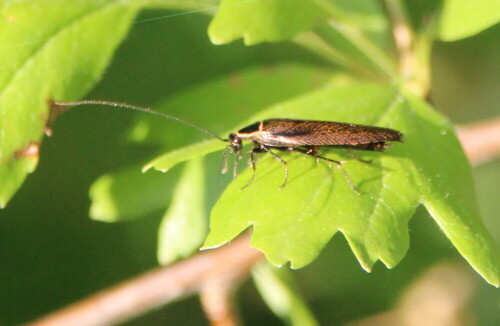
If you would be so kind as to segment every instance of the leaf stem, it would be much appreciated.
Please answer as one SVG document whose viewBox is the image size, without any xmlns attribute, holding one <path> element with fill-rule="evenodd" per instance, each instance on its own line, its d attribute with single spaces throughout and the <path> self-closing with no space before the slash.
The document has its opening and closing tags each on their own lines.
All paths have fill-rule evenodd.
<svg viewBox="0 0 500 326">
<path fill-rule="evenodd" d="M 431 29 L 425 29 L 418 34 L 412 30 L 411 26 L 403 5 L 400 0 L 385 0 L 392 26 L 394 40 L 398 51 L 399 59 L 399 72 L 401 81 L 408 90 L 424 98 L 427 97 L 430 86 L 430 56 L 432 44 L 430 33 Z"/>
<path fill-rule="evenodd" d="M 295 43 L 305 48 L 334 64 L 343 67 L 355 75 L 367 79 L 376 80 L 378 79 L 375 74 L 361 66 L 354 60 L 340 51 L 331 46 L 317 33 L 313 32 L 301 34 L 294 39 Z"/>
<path fill-rule="evenodd" d="M 384 75 L 385 78 L 394 79 L 397 73 L 397 69 L 393 59 L 388 55 L 378 46 L 370 40 L 367 36 L 357 29 L 350 26 L 349 22 L 348 15 L 339 8 L 331 1 L 319 0 L 315 0 L 315 3 L 323 8 L 334 20 L 330 21 L 329 26 L 344 37 L 355 48 L 356 48 L 360 55 L 364 57 L 366 61 L 372 69 L 374 68 Z"/>
</svg>

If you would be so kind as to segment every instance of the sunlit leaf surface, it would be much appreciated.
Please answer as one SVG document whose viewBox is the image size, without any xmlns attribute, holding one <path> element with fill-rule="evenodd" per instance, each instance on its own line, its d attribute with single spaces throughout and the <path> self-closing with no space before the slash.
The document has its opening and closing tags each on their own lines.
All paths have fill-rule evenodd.
<svg viewBox="0 0 500 326">
<path fill-rule="evenodd" d="M 419 204 L 423 204 L 458 250 L 481 275 L 492 284 L 498 285 L 499 257 L 496 246 L 479 217 L 473 191 L 470 168 L 449 123 L 420 100 L 387 86 L 370 85 L 333 89 L 327 88 L 270 109 L 255 118 L 278 117 L 316 119 L 383 126 L 399 130 L 404 134 L 405 144 L 396 144 L 385 153 L 360 153 L 361 157 L 373 160 L 369 165 L 353 159 L 345 165 L 345 171 L 362 194 L 354 193 L 339 169 L 300 154 L 278 153 L 288 164 L 290 175 L 289 182 L 283 190 L 278 190 L 284 178 L 282 165 L 271 157 L 265 157 L 258 163 L 256 180 L 242 191 L 251 176 L 251 170 L 247 171 L 228 187 L 212 211 L 210 233 L 204 246 L 209 249 L 224 244 L 249 227 L 253 228 L 252 245 L 263 251 L 273 264 L 282 265 L 290 261 L 292 268 L 299 268 L 311 262 L 336 232 L 341 230 L 364 269 L 370 270 L 376 261 L 381 260 L 387 267 L 393 267 L 402 259 L 408 248 L 408 222 Z M 342 150 L 323 150 L 324 154 L 333 158 L 347 158 Z"/>
<path fill-rule="evenodd" d="M 211 40 L 214 44 L 224 44 L 240 38 L 248 45 L 264 42 L 269 42 L 284 41 L 289 39 L 300 33 L 308 30 L 318 23 L 324 20 L 327 16 L 324 10 L 313 1 L 293 0 L 253 0 L 249 1 L 235 0 L 222 0 L 215 17 L 210 24 L 208 32 Z"/>
<path fill-rule="evenodd" d="M 440 20 L 439 35 L 442 40 L 449 41 L 453 41 L 474 35 L 491 26 L 500 22 L 500 2 L 496 0 L 482 0 L 474 1 L 452 0 L 445 0 L 442 15 Z"/>
<path fill-rule="evenodd" d="M 173 200 L 165 214 L 159 228 L 158 259 L 160 263 L 166 265 L 180 258 L 186 257 L 199 248 L 206 236 L 208 225 L 208 218 L 205 205 L 205 182 L 203 160 L 200 158 L 189 161 L 184 168 L 183 172 L 174 192 Z"/>
<path fill-rule="evenodd" d="M 6 1 L 0 8 L 0 58 L 2 65 L 0 72 L 0 207 L 4 206 L 21 184 L 27 174 L 35 169 L 39 154 L 37 150 L 49 115 L 48 99 L 78 99 L 84 95 L 101 75 L 116 47 L 123 37 L 137 10 L 136 5 L 124 5 L 122 1 L 78 1 L 68 5 L 66 1 L 55 0 L 53 1 Z M 113 28 L 108 28 L 109 21 L 113 21 Z"/>
</svg>

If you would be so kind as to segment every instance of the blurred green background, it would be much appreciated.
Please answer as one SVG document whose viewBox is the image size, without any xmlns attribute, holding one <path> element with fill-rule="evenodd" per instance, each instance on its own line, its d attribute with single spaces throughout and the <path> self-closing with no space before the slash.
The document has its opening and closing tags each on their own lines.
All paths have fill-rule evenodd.
<svg viewBox="0 0 500 326">
<path fill-rule="evenodd" d="M 157 266 L 156 257 L 157 228 L 161 212 L 130 223 L 107 224 L 90 220 L 88 190 L 93 181 L 101 175 L 134 162 L 140 163 L 152 153 L 152 149 L 132 145 L 123 141 L 123 135 L 130 131 L 136 116 L 128 112 L 82 109 L 62 115 L 56 123 L 53 136 L 43 141 L 39 167 L 0 215 L 0 325 L 14 325 L 29 321 Z M 197 13 L 134 24 L 129 35 L 118 50 L 107 72 L 88 98 L 114 100 L 148 106 L 186 89 L 249 67 L 272 66 L 278 63 L 289 63 L 325 65 L 325 71 L 334 69 L 301 48 L 285 43 L 246 47 L 240 42 L 224 46 L 212 46 L 206 35 L 209 17 Z M 420 210 L 410 224 L 411 244 L 409 253 L 394 270 L 388 270 L 379 263 L 370 275 L 361 269 L 341 236 L 336 236 L 313 264 L 294 273 L 304 295 L 321 324 L 335 325 L 385 311 L 393 307 L 407 286 L 431 266 L 443 260 L 461 263 L 476 287 L 468 313 L 481 325 L 497 325 L 500 318 L 500 296 L 498 290 L 488 285 L 465 263 L 424 210 Z M 445 114 L 455 123 L 462 124 L 499 116 L 500 91 L 500 25 L 472 37 L 454 43 L 436 43 L 432 58 L 433 72 L 431 98 L 436 108 Z M 474 169 L 479 200 L 485 222 L 500 243 L 500 202 L 498 198 L 500 179 L 500 159 Z M 127 325 L 207 324 L 196 297 L 189 298 L 128 322 Z M 251 282 L 246 282 L 237 296 L 243 318 L 248 325 L 273 325 L 279 322 L 263 303 Z M 168 11 L 146 11 L 136 21 L 172 14 Z"/>
</svg>

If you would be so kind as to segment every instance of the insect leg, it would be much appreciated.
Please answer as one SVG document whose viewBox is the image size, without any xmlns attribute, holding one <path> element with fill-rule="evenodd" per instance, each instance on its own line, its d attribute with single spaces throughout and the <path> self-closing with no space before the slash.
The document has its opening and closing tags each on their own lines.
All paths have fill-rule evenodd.
<svg viewBox="0 0 500 326">
<path fill-rule="evenodd" d="M 247 184 L 240 189 L 241 190 L 245 189 L 247 187 L 254 181 L 256 173 L 255 155 L 253 154 L 267 152 L 264 150 L 259 146 L 260 147 L 255 147 L 249 151 L 250 157 L 249 163 L 253 171 L 252 177 L 251 178 Z"/>
<path fill-rule="evenodd" d="M 282 159 L 281 157 L 274 153 L 268 148 L 265 146 L 261 145 L 261 149 L 269 153 L 284 166 L 285 174 L 284 182 L 283 183 L 279 188 L 281 190 L 284 188 L 287 182 L 288 178 L 288 169 L 287 162 Z"/>
<path fill-rule="evenodd" d="M 241 149 L 234 149 L 233 147 L 233 150 L 235 154 L 235 160 L 233 168 L 233 179 L 234 181 L 237 177 L 238 173 L 238 165 L 239 161 L 242 157 L 240 150 Z"/>
<path fill-rule="evenodd" d="M 348 149 L 346 151 L 349 156 L 354 159 L 362 163 L 369 164 L 374 162 L 371 160 L 366 160 L 362 159 L 358 156 Z"/>
<path fill-rule="evenodd" d="M 318 148 L 315 146 L 308 146 L 305 150 L 305 154 L 313 156 L 317 156 L 319 155 Z M 300 148 L 293 148 L 292 146 L 292 150 L 299 150 L 300 152 Z"/>
<path fill-rule="evenodd" d="M 309 155 L 310 156 L 316 157 L 316 161 L 316 163 L 318 163 L 320 159 L 316 156 L 319 156 L 319 152 L 317 147 L 315 146 L 309 146 L 311 147 L 307 147 L 305 152 L 302 153 Z M 296 149 L 300 152 L 303 152 L 298 148 Z M 293 151 L 293 147 L 291 150 Z"/>
<path fill-rule="evenodd" d="M 357 150 L 374 151 L 383 152 L 387 151 L 386 150 L 390 145 L 386 143 L 384 142 L 386 141 L 379 141 L 381 142 L 376 142 L 365 144 L 359 144 L 355 146 Z"/>
<path fill-rule="evenodd" d="M 348 161 L 339 161 L 320 156 L 316 149 L 314 147 L 312 148 L 308 148 L 304 149 L 298 148 L 294 148 L 293 151 L 295 151 L 314 157 L 318 159 L 324 160 L 328 162 L 335 163 L 337 166 L 342 172 L 346 180 L 351 188 L 356 194 L 361 195 L 360 191 L 356 188 L 352 181 L 343 167 L 343 164 L 347 162 Z"/>
<path fill-rule="evenodd" d="M 223 153 L 221 164 L 221 169 L 220 173 L 223 174 L 227 173 L 228 169 L 228 159 L 229 149 L 230 145 L 227 145 Z"/>
</svg>

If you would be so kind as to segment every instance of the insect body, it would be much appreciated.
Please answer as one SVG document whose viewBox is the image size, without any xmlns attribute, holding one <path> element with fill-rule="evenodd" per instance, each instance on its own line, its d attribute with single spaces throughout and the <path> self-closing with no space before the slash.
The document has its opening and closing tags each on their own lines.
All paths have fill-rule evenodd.
<svg viewBox="0 0 500 326">
<path fill-rule="evenodd" d="M 286 148 L 300 146 L 339 146 L 376 151 L 384 151 L 387 146 L 386 141 L 402 141 L 402 134 L 392 129 L 377 127 L 327 121 L 307 120 L 277 119 L 270 119 L 255 123 L 251 125 L 241 129 L 236 134 L 231 134 L 229 138 L 233 144 L 236 138 L 252 140 L 255 143 L 264 145 L 270 147 Z"/>
<path fill-rule="evenodd" d="M 89 104 L 94 105 L 104 105 L 140 111 L 156 115 L 188 125 L 224 142 L 228 142 L 229 146 L 240 159 L 244 139 L 253 142 L 254 146 L 250 151 L 250 165 L 254 172 L 252 178 L 244 188 L 252 182 L 255 176 L 256 167 L 254 154 L 261 153 L 269 153 L 285 167 L 285 179 L 280 189 L 284 187 L 288 178 L 288 172 L 287 163 L 272 150 L 297 152 L 314 157 L 319 160 L 323 160 L 338 165 L 352 189 L 358 192 L 341 165 L 347 161 L 339 161 L 324 157 L 319 155 L 319 147 L 332 147 L 349 148 L 358 150 L 377 151 L 384 152 L 389 145 L 388 141 L 403 141 L 401 133 L 393 129 L 337 122 L 310 120 L 276 119 L 263 120 L 245 127 L 234 133 L 229 134 L 228 138 L 224 139 L 209 131 L 183 119 L 150 109 L 123 103 L 103 101 L 88 100 L 76 102 L 56 102 L 50 101 L 53 111 L 59 111 L 61 106 L 76 106 Z M 237 166 L 235 163 L 234 176 L 236 177 Z"/>
<path fill-rule="evenodd" d="M 283 188 L 287 181 L 288 173 L 285 161 L 270 150 L 274 149 L 299 152 L 323 160 L 334 163 L 340 167 L 346 161 L 338 161 L 321 156 L 318 151 L 319 147 L 337 147 L 373 151 L 385 151 L 388 146 L 387 141 L 403 141 L 401 133 L 393 129 L 336 122 L 311 120 L 273 119 L 258 122 L 241 129 L 237 132 L 229 135 L 228 141 L 239 156 L 242 146 L 242 140 L 251 140 L 255 146 L 250 152 L 250 164 L 255 173 L 255 153 L 267 152 L 285 166 L 285 180 L 280 188 Z M 345 171 L 342 170 L 351 187 L 355 189 Z"/>
</svg>

